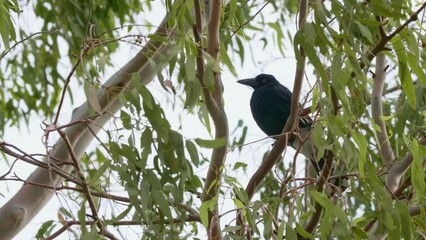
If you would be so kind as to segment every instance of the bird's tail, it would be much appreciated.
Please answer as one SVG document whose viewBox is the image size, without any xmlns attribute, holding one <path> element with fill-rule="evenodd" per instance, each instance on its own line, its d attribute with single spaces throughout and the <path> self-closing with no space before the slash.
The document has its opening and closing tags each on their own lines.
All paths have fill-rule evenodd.
<svg viewBox="0 0 426 240">
<path fill-rule="evenodd" d="M 321 156 L 317 156 L 318 150 L 315 146 L 313 141 L 312 130 L 311 126 L 307 127 L 299 128 L 299 135 L 293 136 L 289 143 L 291 146 L 297 150 L 299 149 L 300 153 L 310 160 L 312 167 L 307 166 L 307 174 L 311 177 L 315 175 L 313 172 L 308 170 L 313 168 L 315 171 L 317 176 L 319 176 L 324 166 L 325 162 L 323 158 L 324 154 Z M 330 183 L 333 185 L 338 187 L 343 193 L 349 185 L 347 178 L 336 178 Z M 309 173 L 312 172 L 312 174 Z"/>
<path fill-rule="evenodd" d="M 322 157 L 318 162 L 317 159 L 317 150 L 313 142 L 312 132 L 310 126 L 307 127 L 302 127 L 299 129 L 299 133 L 294 136 L 290 140 L 289 144 L 295 149 L 300 151 L 300 153 L 310 160 L 314 168 L 318 175 L 324 164 L 324 161 Z"/>
</svg>

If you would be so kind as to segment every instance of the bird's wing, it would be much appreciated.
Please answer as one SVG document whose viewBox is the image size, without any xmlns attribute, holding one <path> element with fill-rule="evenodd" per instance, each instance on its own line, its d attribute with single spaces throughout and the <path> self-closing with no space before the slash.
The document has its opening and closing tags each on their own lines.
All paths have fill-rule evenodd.
<svg viewBox="0 0 426 240">
<path fill-rule="evenodd" d="M 304 116 L 300 116 L 299 121 L 299 127 L 302 128 L 311 128 L 312 124 L 313 126 L 313 121 L 311 117 L 308 115 Z"/>
<path fill-rule="evenodd" d="M 282 102 L 286 104 L 282 104 L 281 108 L 286 108 L 281 110 L 284 111 L 284 110 L 290 114 L 291 103 L 292 93 L 287 88 L 280 84 L 276 89 L 279 93 L 278 95 L 281 99 Z M 308 115 L 304 116 L 299 118 L 299 127 L 302 128 L 309 128 L 312 126 L 313 122 L 312 118 Z M 303 105 L 299 104 L 300 107 L 303 107 L 301 106 Z"/>
</svg>

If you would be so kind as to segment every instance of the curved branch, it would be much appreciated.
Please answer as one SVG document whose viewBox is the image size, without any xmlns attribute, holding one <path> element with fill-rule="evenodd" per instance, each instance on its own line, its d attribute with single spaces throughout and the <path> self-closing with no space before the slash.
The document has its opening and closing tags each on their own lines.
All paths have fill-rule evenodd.
<svg viewBox="0 0 426 240">
<path fill-rule="evenodd" d="M 379 53 L 376 58 L 376 67 L 372 93 L 371 107 L 372 111 L 372 116 L 375 124 L 379 126 L 380 130 L 376 131 L 378 143 L 377 143 L 379 151 L 380 157 L 388 170 L 392 163 L 396 159 L 392 149 L 385 124 L 382 119 L 383 115 L 382 104 L 383 87 L 385 82 L 386 76 L 385 67 L 386 69 L 386 57 L 383 53 Z M 388 175 L 386 179 L 386 185 L 390 192 L 394 192 L 397 188 L 399 183 L 400 177 L 398 178 L 395 176 Z"/>
<path fill-rule="evenodd" d="M 89 186 L 79 164 L 77 156 L 75 154 L 72 146 L 64 132 L 62 130 L 58 130 L 58 132 L 61 137 L 64 141 L 67 149 L 70 155 L 73 162 L 75 172 L 76 172 L 78 177 L 82 183 L 81 185 L 83 192 L 86 196 L 87 201 L 91 210 L 93 219 L 94 219 L 101 233 L 104 233 L 104 227 L 102 223 L 99 218 L 97 208 L 93 200 L 91 192 L 89 188 Z"/>
<path fill-rule="evenodd" d="M 388 176 L 394 176 L 395 180 L 396 178 L 400 179 L 405 172 L 410 166 L 413 159 L 413 156 L 411 152 L 408 152 L 404 158 L 401 161 L 393 163 L 388 172 Z M 376 232 L 378 227 L 378 224 L 377 219 L 373 219 L 365 228 L 365 231 L 370 231 L 374 234 L 377 239 L 382 239 L 386 236 L 384 235 Z M 396 198 L 401 195 L 400 194 L 399 192 L 403 190 L 404 186 L 401 186 L 401 189 L 395 189 L 392 193 L 392 198 Z M 409 210 L 411 215 L 417 215 L 415 214 L 411 214 L 412 212 L 417 213 L 416 211 L 421 209 L 418 206 L 417 207 L 413 207 Z M 426 137 L 422 137 L 418 142 L 422 145 L 426 145 Z"/>
<path fill-rule="evenodd" d="M 403 24 L 393 31 L 391 34 L 387 35 L 383 34 L 380 40 L 368 53 L 365 58 L 369 61 L 370 61 L 380 52 L 385 49 L 385 45 L 394 37 L 399 33 L 407 26 L 412 22 L 416 21 L 418 19 L 418 15 L 426 8 L 426 2 L 424 2 L 410 17 L 410 18 L 406 20 Z M 360 68 L 363 69 L 366 65 L 366 64 L 361 58 L 360 63 Z M 351 77 L 355 77 L 356 76 L 355 72 L 351 72 Z"/>
<path fill-rule="evenodd" d="M 206 87 L 202 85 L 203 93 L 208 111 L 213 120 L 215 129 L 215 139 L 225 139 L 225 143 L 223 146 L 213 149 L 204 187 L 202 197 L 203 202 L 212 200 L 218 195 L 221 176 L 227 153 L 228 143 L 228 120 L 222 103 L 223 91 L 223 87 L 221 79 L 220 72 L 216 72 L 212 69 L 207 70 L 213 71 L 214 83 L 214 89 L 212 92 Z M 207 32 L 207 52 L 213 60 L 215 64 L 219 65 L 218 55 L 219 49 L 219 33 L 220 19 L 222 11 L 222 1 L 212 0 L 205 2 L 205 9 L 209 9 L 210 13 Z M 197 24 L 194 28 L 198 45 L 197 68 L 201 83 L 203 83 L 205 69 L 203 61 L 201 36 L 202 32 L 201 11 L 199 1 L 195 0 L 195 11 Z M 209 209 L 208 216 L 208 225 L 207 227 L 208 239 L 222 239 L 217 202 Z"/>
<path fill-rule="evenodd" d="M 426 210 L 426 201 L 421 204 L 423 205 L 412 206 L 409 210 L 410 216 L 415 216 L 420 215 L 420 214 L 423 208 L 423 212 L 425 208 Z"/>
</svg>

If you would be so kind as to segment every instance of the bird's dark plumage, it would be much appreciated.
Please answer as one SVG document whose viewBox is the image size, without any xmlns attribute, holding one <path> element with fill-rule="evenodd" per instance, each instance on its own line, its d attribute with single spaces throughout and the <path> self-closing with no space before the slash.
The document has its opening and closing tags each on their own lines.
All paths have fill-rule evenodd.
<svg viewBox="0 0 426 240">
<path fill-rule="evenodd" d="M 264 132 L 269 136 L 276 138 L 277 135 L 281 134 L 284 127 L 290 114 L 291 102 L 292 94 L 289 89 L 279 83 L 274 76 L 267 74 L 261 74 L 253 78 L 238 80 L 238 83 L 250 86 L 254 89 L 250 102 L 251 112 L 256 122 L 263 132 Z M 299 135 L 303 143 L 300 147 L 300 152 L 306 157 L 310 159 L 317 173 L 323 168 L 324 160 L 322 157 L 317 163 L 316 156 L 317 151 L 313 143 L 311 128 L 313 123 L 311 118 L 308 116 L 299 119 Z M 333 185 L 340 186 L 342 193 L 349 186 L 347 182 L 347 177 L 340 178 L 336 178 Z M 289 145 L 297 149 L 301 143 L 296 137 L 289 138 Z"/>
<path fill-rule="evenodd" d="M 264 132 L 269 136 L 279 135 L 281 133 L 290 114 L 290 111 L 292 94 L 289 89 L 279 83 L 273 75 L 265 74 L 261 74 L 253 78 L 240 80 L 237 82 L 249 86 L 254 89 L 250 102 L 251 111 L 254 119 L 263 132 Z M 313 122 L 306 118 L 301 118 L 299 122 L 299 128 L 309 128 Z"/>
<path fill-rule="evenodd" d="M 238 83 L 252 87 L 254 90 L 250 102 L 251 112 L 258 126 L 269 136 L 276 138 L 277 135 L 281 134 L 283 129 L 290 114 L 291 102 L 292 94 L 289 89 L 279 83 L 273 75 L 265 74 L 261 74 L 253 78 L 238 80 Z M 319 166 L 316 161 L 316 151 L 310 133 L 312 121 L 309 117 L 299 118 L 299 123 L 300 135 L 304 143 L 300 152 L 312 161 L 316 170 L 318 172 L 322 165 L 323 160 L 319 161 Z M 294 137 L 290 139 L 289 145 L 297 149 L 300 143 L 300 141 Z"/>
</svg>

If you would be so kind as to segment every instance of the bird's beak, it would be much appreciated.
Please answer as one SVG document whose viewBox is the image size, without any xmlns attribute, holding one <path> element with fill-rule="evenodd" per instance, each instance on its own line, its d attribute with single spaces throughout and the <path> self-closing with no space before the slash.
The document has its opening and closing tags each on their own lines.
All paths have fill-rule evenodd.
<svg viewBox="0 0 426 240">
<path fill-rule="evenodd" d="M 253 88 L 255 88 L 257 86 L 257 82 L 256 82 L 255 78 L 248 78 L 246 79 L 242 79 L 237 81 L 238 83 L 249 86 Z"/>
</svg>

